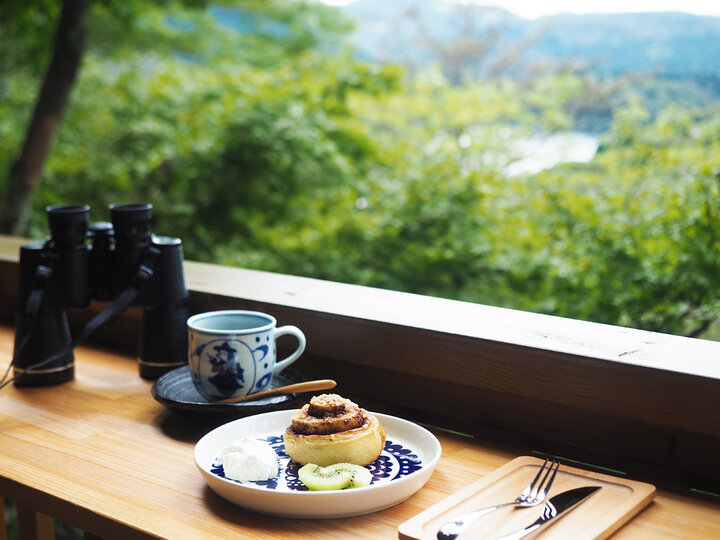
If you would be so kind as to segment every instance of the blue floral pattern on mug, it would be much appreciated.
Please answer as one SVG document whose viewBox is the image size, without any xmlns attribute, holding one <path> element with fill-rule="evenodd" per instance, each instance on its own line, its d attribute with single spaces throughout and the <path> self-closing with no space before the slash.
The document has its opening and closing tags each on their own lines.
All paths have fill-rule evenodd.
<svg viewBox="0 0 720 540">
<path fill-rule="evenodd" d="M 367 466 L 373 478 L 371 485 L 396 480 L 409 475 L 422 468 L 422 461 L 413 450 L 393 441 L 386 440 L 384 448 L 379 457 L 372 463 Z M 268 436 L 264 440 L 269 443 L 278 456 L 279 466 L 278 475 L 268 481 L 237 482 L 243 484 L 253 485 L 271 490 L 288 491 L 308 491 L 307 487 L 299 480 L 297 472 L 299 468 L 298 464 L 291 461 L 285 450 L 282 436 Z M 222 462 L 222 457 L 217 457 L 211 468 L 211 472 L 220 477 L 225 478 Z"/>
<path fill-rule="evenodd" d="M 255 393 L 266 389 L 270 384 L 273 372 L 269 370 L 269 362 L 262 363 L 268 354 L 269 346 L 264 344 L 253 349 L 244 341 L 237 339 L 227 339 L 223 338 L 206 343 L 196 348 L 193 354 L 193 360 L 198 363 L 206 362 L 210 367 L 210 372 L 203 375 L 192 373 L 194 381 L 209 394 L 219 399 L 223 399 L 233 396 L 238 390 L 249 387 L 248 393 Z"/>
</svg>

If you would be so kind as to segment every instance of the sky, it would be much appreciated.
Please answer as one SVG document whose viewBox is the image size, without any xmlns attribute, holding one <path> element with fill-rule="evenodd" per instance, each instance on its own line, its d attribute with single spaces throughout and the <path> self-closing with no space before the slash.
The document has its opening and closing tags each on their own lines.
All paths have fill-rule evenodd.
<svg viewBox="0 0 720 540">
<path fill-rule="evenodd" d="M 502 7 L 522 17 L 530 19 L 562 12 L 581 14 L 586 13 L 656 12 L 661 11 L 681 11 L 701 15 L 720 16 L 720 0 L 456 0 L 457 3 L 472 3 Z M 327 4 L 340 5 L 349 4 L 353 0 L 321 0 Z"/>
</svg>

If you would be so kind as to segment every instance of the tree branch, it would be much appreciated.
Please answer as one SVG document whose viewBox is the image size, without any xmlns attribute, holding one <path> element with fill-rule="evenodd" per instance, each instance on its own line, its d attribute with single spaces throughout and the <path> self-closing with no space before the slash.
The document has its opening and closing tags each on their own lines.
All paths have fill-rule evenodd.
<svg viewBox="0 0 720 540">
<path fill-rule="evenodd" d="M 64 0 L 55 37 L 53 55 L 44 78 L 22 149 L 11 167 L 6 183 L 4 200 L 0 217 L 0 232 L 15 235 L 21 235 L 25 232 L 31 211 L 33 198 L 41 179 L 43 167 L 52 147 L 60 121 L 79 70 L 85 45 L 87 11 L 89 6 L 88 0 Z"/>
</svg>

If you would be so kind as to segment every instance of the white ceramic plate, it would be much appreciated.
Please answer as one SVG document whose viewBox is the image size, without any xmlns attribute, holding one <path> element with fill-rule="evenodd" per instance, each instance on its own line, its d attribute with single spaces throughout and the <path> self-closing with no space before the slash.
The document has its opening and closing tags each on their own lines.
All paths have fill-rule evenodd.
<svg viewBox="0 0 720 540">
<path fill-rule="evenodd" d="M 373 476 L 373 482 L 367 487 L 336 491 L 308 491 L 297 477 L 297 466 L 285 455 L 282 435 L 296 410 L 287 410 L 264 413 L 236 420 L 218 427 L 201 438 L 195 446 L 194 459 L 210 488 L 228 501 L 261 513 L 296 518 L 332 518 L 354 516 L 377 511 L 398 504 L 411 496 L 426 483 L 436 466 L 441 454 L 441 448 L 437 438 L 424 428 L 400 418 L 374 413 L 381 423 L 387 435 L 385 448 L 378 459 L 368 466 Z M 239 482 L 224 477 L 220 454 L 223 449 L 244 436 L 267 441 L 275 450 L 279 458 L 280 470 L 275 478 L 265 482 Z"/>
</svg>

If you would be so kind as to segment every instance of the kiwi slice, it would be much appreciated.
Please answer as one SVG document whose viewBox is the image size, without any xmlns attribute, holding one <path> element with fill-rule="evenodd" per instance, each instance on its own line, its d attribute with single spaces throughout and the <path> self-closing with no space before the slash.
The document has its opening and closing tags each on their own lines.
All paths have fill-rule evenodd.
<svg viewBox="0 0 720 540">
<path fill-rule="evenodd" d="M 353 472 L 342 467 L 337 467 L 341 464 L 332 465 L 327 467 L 321 467 L 315 464 L 309 463 L 298 469 L 298 477 L 309 489 L 314 491 L 329 490 L 338 490 L 346 488 L 349 485 Z"/>
<path fill-rule="evenodd" d="M 331 490 L 336 490 L 366 486 L 370 484 L 372 478 L 370 471 L 361 466 L 348 463 L 341 463 L 335 464 L 325 467 L 321 467 L 315 464 L 310 463 L 305 465 L 298 470 L 299 479 L 312 491 Z"/>
<path fill-rule="evenodd" d="M 364 487 L 370 485 L 372 478 L 370 471 L 366 468 L 358 465 L 354 465 L 355 470 L 352 474 L 349 485 L 348 484 L 347 488 L 351 488 Z"/>
</svg>

